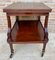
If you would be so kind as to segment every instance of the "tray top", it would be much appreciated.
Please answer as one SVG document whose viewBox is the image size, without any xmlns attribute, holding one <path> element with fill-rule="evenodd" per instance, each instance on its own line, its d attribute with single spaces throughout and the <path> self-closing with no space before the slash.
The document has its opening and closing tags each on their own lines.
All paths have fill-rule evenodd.
<svg viewBox="0 0 55 60">
<path fill-rule="evenodd" d="M 15 3 L 14 3 L 10 5 L 3 9 L 4 12 L 12 12 L 25 11 L 38 11 L 41 12 L 39 11 L 44 12 L 42 11 L 50 12 L 51 10 L 49 7 L 42 3 L 32 2 L 17 2 Z"/>
</svg>

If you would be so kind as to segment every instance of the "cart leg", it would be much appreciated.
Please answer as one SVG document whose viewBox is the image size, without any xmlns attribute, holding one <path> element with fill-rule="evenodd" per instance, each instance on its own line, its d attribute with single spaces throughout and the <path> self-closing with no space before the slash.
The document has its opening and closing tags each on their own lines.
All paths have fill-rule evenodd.
<svg viewBox="0 0 55 60">
<path fill-rule="evenodd" d="M 43 57 L 43 56 L 45 52 L 46 44 L 48 43 L 44 43 L 43 46 L 41 57 Z"/>
<path fill-rule="evenodd" d="M 45 21 L 44 25 L 45 31 L 44 41 L 45 40 L 47 41 L 45 42 L 44 43 L 41 56 L 43 57 L 45 51 L 46 45 L 48 41 L 48 28 L 47 30 L 48 24 L 48 22 L 49 12 L 47 16 L 46 14 Z"/>
<path fill-rule="evenodd" d="M 10 49 L 11 53 L 10 58 L 12 58 L 14 53 L 13 46 L 11 42 L 11 33 L 8 33 L 7 36 L 8 36 L 7 41 L 10 47 Z"/>
<path fill-rule="evenodd" d="M 12 58 L 14 54 L 13 46 L 10 42 L 9 44 L 11 52 L 10 57 L 11 58 Z"/>
<path fill-rule="evenodd" d="M 11 52 L 10 58 L 12 58 L 14 53 L 13 47 L 12 43 L 9 42 L 12 40 L 11 33 L 11 20 L 9 15 L 7 13 L 7 17 L 8 27 L 8 34 L 7 35 L 8 37 L 7 41 L 9 44 Z"/>
</svg>

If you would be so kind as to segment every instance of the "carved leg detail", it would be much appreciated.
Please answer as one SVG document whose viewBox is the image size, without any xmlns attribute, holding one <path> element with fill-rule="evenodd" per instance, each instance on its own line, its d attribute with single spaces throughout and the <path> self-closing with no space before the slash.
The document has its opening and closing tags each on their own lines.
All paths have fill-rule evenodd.
<svg viewBox="0 0 55 60">
<path fill-rule="evenodd" d="M 14 54 L 13 45 L 10 43 L 9 42 L 11 53 L 10 58 L 12 58 Z"/>
<path fill-rule="evenodd" d="M 44 43 L 41 56 L 42 58 L 45 52 L 46 44 L 46 43 Z"/>
</svg>

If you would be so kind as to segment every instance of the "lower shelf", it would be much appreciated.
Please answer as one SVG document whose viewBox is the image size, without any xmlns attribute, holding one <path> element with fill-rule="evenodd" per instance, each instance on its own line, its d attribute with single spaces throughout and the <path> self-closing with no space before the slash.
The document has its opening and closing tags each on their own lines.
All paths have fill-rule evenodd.
<svg viewBox="0 0 55 60">
<path fill-rule="evenodd" d="M 37 42 L 41 43 L 45 42 L 44 37 L 44 29 L 40 21 L 19 21 L 19 25 L 17 21 L 16 21 L 11 31 L 12 41 L 10 42 L 15 43 L 39 43 Z"/>
</svg>

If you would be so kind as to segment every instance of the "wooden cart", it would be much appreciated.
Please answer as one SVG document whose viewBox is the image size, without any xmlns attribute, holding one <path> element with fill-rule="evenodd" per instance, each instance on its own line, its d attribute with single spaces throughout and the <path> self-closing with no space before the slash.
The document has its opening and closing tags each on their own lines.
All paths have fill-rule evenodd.
<svg viewBox="0 0 55 60">
<path fill-rule="evenodd" d="M 18 2 L 14 3 L 10 5 L 3 9 L 4 13 L 5 11 L 7 16 L 8 30 L 8 35 L 7 33 L 8 36 L 7 41 L 9 44 L 11 51 L 10 59 L 11 57 L 12 59 L 13 53 L 14 55 L 13 44 L 20 43 L 43 43 L 43 48 L 41 56 L 43 56 L 45 51 L 46 44 L 48 41 L 48 22 L 49 12 L 51 12 L 51 9 L 49 7 L 42 3 L 30 2 Z M 38 20 L 19 20 L 19 16 L 37 16 L 38 18 Z M 13 27 L 11 29 L 11 21 L 10 16 L 16 16 L 16 21 Z M 44 28 L 43 26 L 40 19 L 41 16 L 45 16 Z"/>
</svg>

